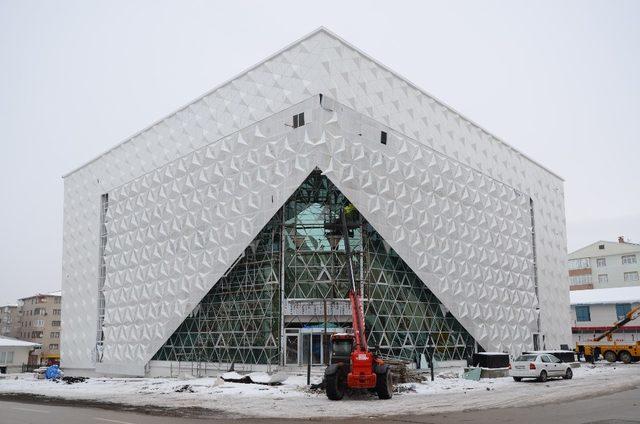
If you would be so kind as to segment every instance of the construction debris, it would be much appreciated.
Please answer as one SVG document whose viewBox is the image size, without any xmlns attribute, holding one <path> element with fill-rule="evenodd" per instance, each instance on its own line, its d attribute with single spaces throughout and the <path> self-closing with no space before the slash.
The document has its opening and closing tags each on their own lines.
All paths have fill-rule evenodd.
<svg viewBox="0 0 640 424">
<path fill-rule="evenodd" d="M 190 385 L 186 384 L 187 385 L 183 385 L 176 389 L 175 392 L 180 393 L 186 392 L 190 393 L 194 393 L 194 391 L 192 387 Z"/>
<path fill-rule="evenodd" d="M 417 383 L 422 382 L 425 378 L 422 373 L 416 370 L 409 367 L 410 362 L 394 359 L 384 358 L 385 363 L 391 366 L 393 372 L 394 382 L 395 384 L 410 383 Z"/>
<path fill-rule="evenodd" d="M 67 384 L 84 383 L 84 382 L 89 379 L 86 377 L 79 377 L 67 376 L 63 376 L 61 380 L 65 383 Z"/>
<path fill-rule="evenodd" d="M 234 371 L 222 374 L 220 377 L 223 381 L 248 384 L 261 384 L 274 386 L 276 385 L 280 385 L 287 379 L 288 375 L 281 373 L 277 373 L 273 375 L 265 374 L 267 373 L 256 372 L 243 376 Z"/>
</svg>

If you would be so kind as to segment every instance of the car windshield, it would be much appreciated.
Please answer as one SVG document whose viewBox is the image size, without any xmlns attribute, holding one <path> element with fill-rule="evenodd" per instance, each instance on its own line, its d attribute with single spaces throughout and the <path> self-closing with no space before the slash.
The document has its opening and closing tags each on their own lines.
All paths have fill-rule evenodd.
<svg viewBox="0 0 640 424">
<path fill-rule="evenodd" d="M 535 361 L 537 357 L 537 355 L 521 355 L 514 360 L 517 362 L 524 362 Z"/>
</svg>

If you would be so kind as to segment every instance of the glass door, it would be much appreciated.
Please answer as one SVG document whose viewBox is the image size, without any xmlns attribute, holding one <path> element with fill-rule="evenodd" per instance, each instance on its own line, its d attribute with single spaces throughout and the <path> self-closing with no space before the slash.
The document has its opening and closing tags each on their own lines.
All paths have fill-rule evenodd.
<svg viewBox="0 0 640 424">
<path fill-rule="evenodd" d="M 299 343 L 299 334 L 286 334 L 286 348 L 285 365 L 298 365 L 299 347 L 298 349 Z"/>
</svg>

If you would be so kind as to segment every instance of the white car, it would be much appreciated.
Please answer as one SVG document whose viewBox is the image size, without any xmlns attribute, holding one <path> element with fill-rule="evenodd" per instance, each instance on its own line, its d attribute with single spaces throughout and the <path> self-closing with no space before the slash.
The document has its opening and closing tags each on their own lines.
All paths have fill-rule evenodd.
<svg viewBox="0 0 640 424">
<path fill-rule="evenodd" d="M 566 379 L 570 379 L 574 376 L 570 365 L 563 362 L 554 355 L 544 353 L 542 354 L 527 354 L 517 357 L 511 364 L 510 374 L 515 381 L 520 381 L 524 378 L 533 378 L 543 382 L 552 377 L 560 377 Z"/>
</svg>

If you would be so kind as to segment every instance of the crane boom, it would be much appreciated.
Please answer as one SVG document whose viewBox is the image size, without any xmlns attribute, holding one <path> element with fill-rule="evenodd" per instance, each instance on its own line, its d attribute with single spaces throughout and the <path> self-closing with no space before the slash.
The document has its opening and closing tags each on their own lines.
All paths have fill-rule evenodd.
<svg viewBox="0 0 640 424">
<path fill-rule="evenodd" d="M 592 340 L 596 342 L 608 337 L 629 322 L 639 317 L 640 315 L 640 304 L 637 305 L 628 312 L 623 319 L 620 320 L 613 324 L 612 327 L 597 337 Z"/>
<path fill-rule="evenodd" d="M 364 352 L 368 351 L 367 339 L 365 330 L 364 313 L 362 300 L 360 294 L 360 288 L 356 281 L 354 274 L 352 256 L 349 239 L 348 228 L 344 209 L 341 209 L 340 216 L 342 226 L 342 230 L 345 247 L 346 261 L 347 271 L 351 286 L 349 293 L 349 297 L 351 304 L 352 315 L 355 340 L 356 345 Z"/>
</svg>

